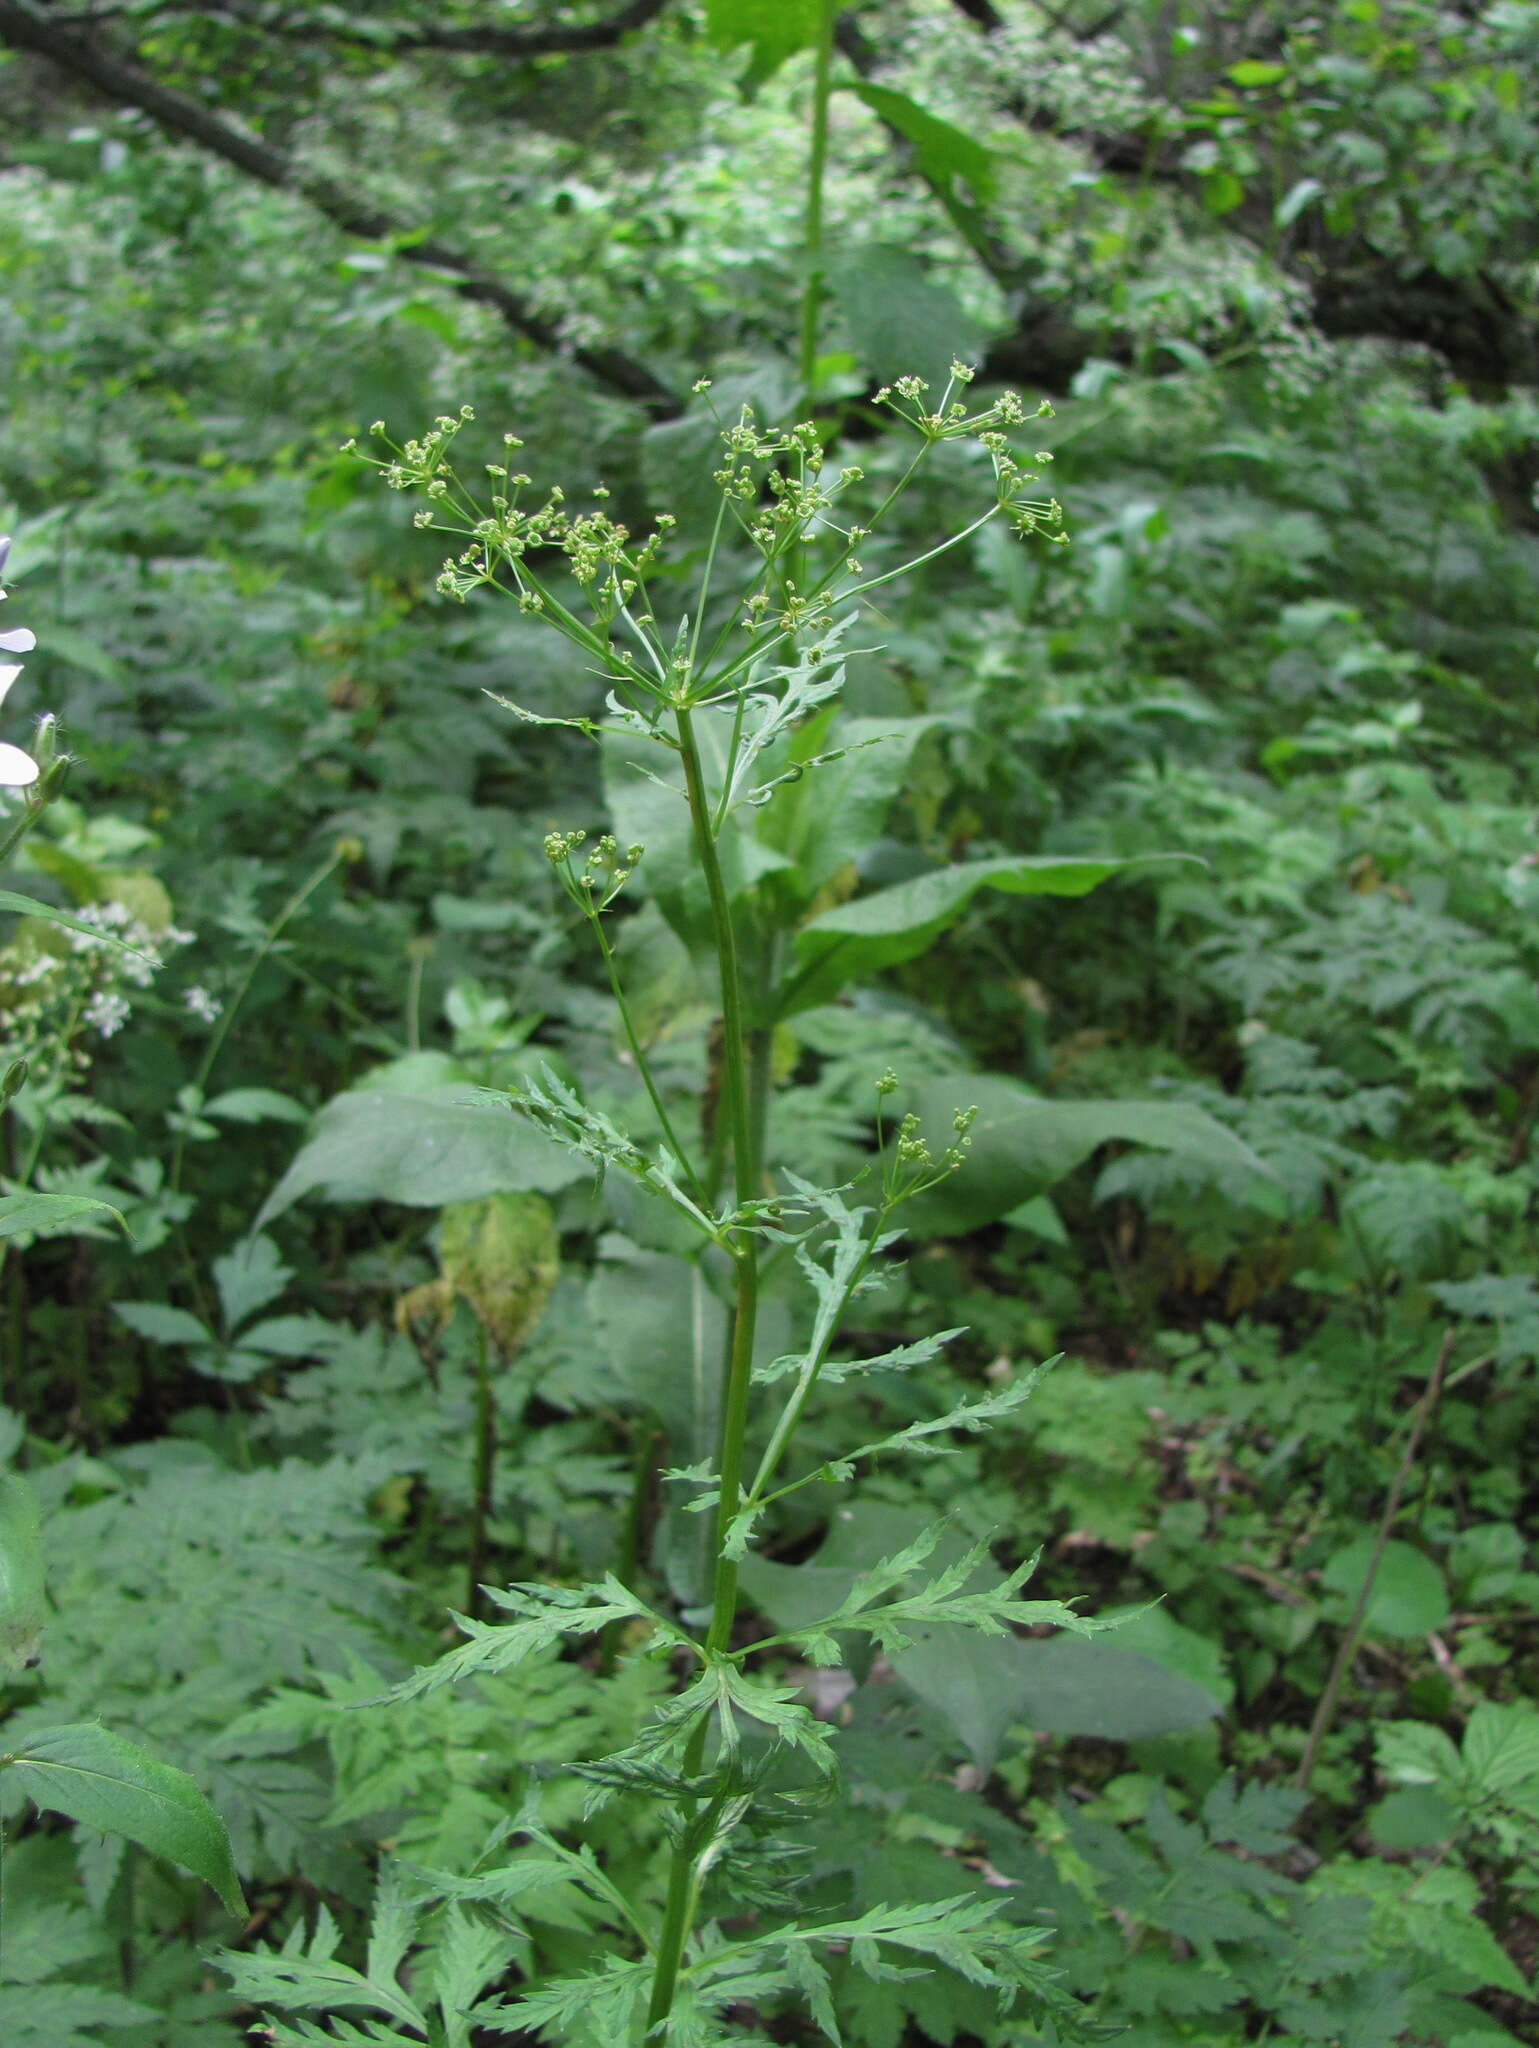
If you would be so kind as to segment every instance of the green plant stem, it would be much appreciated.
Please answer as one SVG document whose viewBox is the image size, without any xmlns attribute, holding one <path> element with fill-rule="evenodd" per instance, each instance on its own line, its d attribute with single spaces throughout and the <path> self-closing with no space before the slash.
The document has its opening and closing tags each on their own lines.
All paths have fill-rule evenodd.
<svg viewBox="0 0 1539 2048">
<path fill-rule="evenodd" d="M 698 857 L 709 897 L 720 980 L 722 1014 L 721 1093 L 732 1145 L 734 1184 L 739 1207 L 753 1200 L 758 1185 L 748 1071 L 748 1045 L 736 936 L 716 844 L 712 814 L 689 708 L 676 704 L 675 719 Z M 707 1656 L 723 1654 L 729 1645 L 736 1614 L 739 1570 L 724 1548 L 741 1491 L 757 1314 L 759 1262 L 758 1244 L 750 1233 L 736 1232 L 728 1248 L 734 1262 L 736 1290 L 725 1376 L 718 1450 L 720 1492 L 715 1525 L 716 1560 L 711 1614 L 705 1644 Z M 647 2018 L 648 2037 L 663 2027 L 671 2010 L 698 1900 L 697 1848 L 702 1820 L 693 1798 L 686 1798 L 673 1854 Z M 703 1759 L 708 1731 L 703 1717 L 685 1750 L 684 1773 L 693 1778 Z"/>
<path fill-rule="evenodd" d="M 722 1091 L 732 1141 L 735 1191 L 739 1204 L 750 1202 L 756 1193 L 746 1072 L 746 1032 L 738 954 L 730 904 L 711 826 L 711 811 L 690 710 L 680 704 L 674 712 L 698 854 L 709 897 L 719 972 L 722 1013 Z"/>
<path fill-rule="evenodd" d="M 1395 1520 L 1406 1481 L 1414 1465 L 1421 1438 L 1438 1402 L 1445 1371 L 1456 1340 L 1452 1329 L 1444 1337 L 1424 1394 L 1416 1407 L 1415 1420 L 1386 1499 L 1362 1585 L 1348 1621 L 1313 1718 L 1295 1782 L 1297 1790 L 1307 1791 L 1321 1748 L 1333 1722 L 1339 1695 L 1356 1649 L 1382 1558 Z"/>
<path fill-rule="evenodd" d="M 716 1520 L 716 1561 L 711 1620 L 705 1644 L 709 1653 L 722 1654 L 728 1648 L 736 1612 L 739 1566 L 726 1550 L 728 1535 L 739 1508 L 752 1371 L 758 1292 L 758 1252 L 746 1238 L 735 1248 L 736 1294 L 720 1439 L 720 1491 Z"/>
<path fill-rule="evenodd" d="M 246 971 L 210 1036 L 192 1084 L 201 1098 L 227 1036 L 261 966 L 287 925 L 344 858 L 338 847 L 286 902 L 266 930 Z M 169 1184 L 171 1192 L 179 1193 L 185 1150 L 185 1132 L 178 1132 L 173 1150 Z"/>
<path fill-rule="evenodd" d="M 637 1423 L 634 1435 L 631 1490 L 614 1568 L 615 1575 L 628 1590 L 635 1585 L 642 1553 L 643 1537 L 654 1490 L 654 1477 L 660 1433 L 643 1423 Z M 612 1675 L 624 1622 L 614 1620 L 607 1625 L 600 1639 L 599 1674 Z"/>
<path fill-rule="evenodd" d="M 478 1619 L 482 1605 L 480 1587 L 485 1568 L 487 1532 L 492 1510 L 497 1439 L 489 1344 L 486 1330 L 478 1316 L 476 1324 L 476 1398 L 472 1520 L 467 1555 L 466 1613 Z"/>
<path fill-rule="evenodd" d="M 801 310 L 798 374 L 803 416 L 811 410 L 816 367 L 819 321 L 823 290 L 823 220 L 836 0 L 822 0 L 818 39 L 816 49 L 811 147 L 808 168 L 804 244 L 806 267 Z"/>
<path fill-rule="evenodd" d="M 28 804 L 18 817 L 12 828 L 0 838 L 0 862 L 4 862 L 41 817 L 46 804 Z"/>
<path fill-rule="evenodd" d="M 617 963 L 597 908 L 590 908 L 587 913 L 606 971 L 617 1006 L 627 1044 L 664 1138 L 683 1172 L 690 1194 L 704 1206 L 708 1206 L 705 1191 L 675 1130 L 655 1082 L 650 1062 L 636 1032 L 629 1002 L 625 994 Z"/>
</svg>

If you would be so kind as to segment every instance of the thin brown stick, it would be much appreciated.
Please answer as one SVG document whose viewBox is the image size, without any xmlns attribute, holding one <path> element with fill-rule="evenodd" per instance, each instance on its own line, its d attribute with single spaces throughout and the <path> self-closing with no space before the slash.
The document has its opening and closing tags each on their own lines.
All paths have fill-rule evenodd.
<svg viewBox="0 0 1539 2048">
<path fill-rule="evenodd" d="M 340 185 L 226 121 L 191 97 L 161 83 L 143 70 L 58 27 L 23 0 L 0 0 L 0 42 L 38 55 L 118 103 L 135 106 L 169 134 L 197 143 L 258 181 L 305 201 L 345 233 L 372 241 L 398 241 L 395 253 L 401 261 L 448 273 L 451 289 L 464 299 L 492 306 L 507 326 L 543 350 L 560 354 L 567 346 L 559 328 L 502 279 L 474 264 L 462 252 L 434 240 L 411 240 L 412 226 L 372 206 Z M 656 417 L 671 417 L 682 409 L 676 396 L 641 362 L 617 348 L 573 346 L 570 358 L 592 377 L 644 405 Z"/>
<path fill-rule="evenodd" d="M 350 33 L 345 21 L 316 22 L 292 10 L 249 4 L 249 0 L 225 0 L 208 7 L 177 1 L 157 10 L 157 15 L 193 14 L 226 21 L 255 32 L 295 41 L 353 44 L 386 55 L 425 52 L 497 55 L 516 60 L 563 53 L 575 53 L 610 48 L 660 15 L 669 0 L 634 0 L 606 19 L 588 23 L 552 25 L 527 29 L 493 26 L 456 28 L 371 25 Z M 59 26 L 73 29 L 92 28 L 128 16 L 128 8 L 112 4 L 58 16 Z M 133 15 L 134 26 L 143 29 L 143 15 Z"/>
<path fill-rule="evenodd" d="M 1295 1782 L 1297 1789 L 1307 1791 L 1320 1749 L 1334 1719 L 1338 1698 L 1355 1651 L 1378 1572 L 1398 1510 L 1404 1487 L 1415 1461 L 1420 1442 L 1436 1406 L 1456 1336 L 1451 1328 L 1444 1336 L 1425 1391 L 1418 1404 L 1413 1425 L 1387 1497 L 1364 1579 L 1315 1712 Z"/>
</svg>

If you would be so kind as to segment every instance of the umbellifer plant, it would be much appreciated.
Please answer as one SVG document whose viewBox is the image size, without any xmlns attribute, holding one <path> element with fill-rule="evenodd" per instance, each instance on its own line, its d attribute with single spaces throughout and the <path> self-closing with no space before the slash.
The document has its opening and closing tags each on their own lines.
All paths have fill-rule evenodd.
<svg viewBox="0 0 1539 2048">
<path fill-rule="evenodd" d="M 797 1460 L 797 1433 L 823 1382 L 910 1368 L 936 1356 L 945 1336 L 854 1360 L 834 1356 L 849 1311 L 887 1260 L 902 1207 L 964 1162 L 973 1112 L 962 1105 L 940 1138 L 890 1112 L 898 1078 L 872 1073 L 876 1151 L 862 1179 L 832 1188 L 765 1166 L 775 1027 L 884 963 L 915 956 L 983 884 L 1031 893 L 1082 894 L 1123 862 L 1016 858 L 965 864 L 826 908 L 827 894 L 902 779 L 906 747 L 884 761 L 881 732 L 836 723 L 848 641 L 869 594 L 1001 518 L 1022 535 L 1062 539 L 1060 512 L 1010 438 L 1034 416 L 1013 393 L 970 409 L 970 370 L 957 363 L 937 404 L 916 376 L 879 395 L 916 436 L 913 461 L 857 524 L 860 470 L 828 471 L 815 424 L 768 429 L 747 410 L 722 424 L 717 512 L 689 609 L 666 621 L 654 586 L 673 520 L 636 542 L 598 497 L 574 512 L 558 490 L 532 496 L 508 435 L 484 504 L 455 468 L 450 448 L 473 414 L 440 418 L 424 436 L 372 458 L 391 488 L 423 494 L 417 523 L 458 537 L 438 587 L 455 600 L 497 590 L 576 645 L 605 682 L 607 717 L 549 719 L 625 751 L 641 773 L 659 844 L 556 830 L 544 851 L 600 954 L 654 1128 L 628 1133 L 550 1069 L 506 1098 L 548 1135 L 676 1212 L 729 1308 L 715 1454 L 659 1475 L 712 1532 L 702 1608 L 668 1612 L 634 1569 L 582 1586 L 486 1587 L 496 1622 L 457 1617 L 465 1642 L 394 1689 L 397 1702 L 515 1666 L 561 1642 L 623 1633 L 629 1652 L 676 1660 L 680 1687 L 618 1753 L 578 1765 L 596 1804 L 624 1797 L 660 1803 L 672 1846 L 661 1897 L 627 1896 L 587 1848 L 572 1849 L 529 1807 L 490 1844 L 471 1883 L 433 1893 L 428 1873 L 390 1879 L 379 1911 L 404 1955 L 412 1909 L 441 1899 L 508 1912 L 530 1885 L 576 1882 L 614 1938 L 592 1969 L 502 1990 L 509 1950 L 490 1943 L 474 1969 L 447 1939 L 421 1973 L 420 2004 L 387 1972 L 354 1973 L 331 1961 L 334 1930 L 276 1956 L 227 1956 L 238 1990 L 266 2007 L 373 2006 L 410 2030 L 317 2032 L 309 2020 L 272 2021 L 275 2041 L 459 2042 L 522 2029 L 580 2048 L 765 2040 L 742 2017 L 798 2000 L 830 2039 L 840 2037 L 823 1954 L 838 1948 L 875 1977 L 948 1966 L 1071 2033 L 1081 2016 L 1039 1953 L 1046 1935 L 974 1896 L 894 1903 L 836 1921 L 800 1909 L 795 1882 L 764 1879 L 764 1840 L 838 1792 L 834 1732 L 775 1671 L 775 1652 L 836 1666 L 853 1638 L 901 1651 L 911 1628 L 945 1625 L 997 1635 L 1041 1623 L 1086 1633 L 1098 1625 L 1059 1602 L 1022 1597 L 1034 1560 L 977 1591 L 985 1544 L 936 1568 L 942 1524 L 862 1574 L 836 1609 L 805 1626 L 767 1633 L 742 1628 L 739 1569 L 790 1493 L 849 1478 L 874 1456 L 937 1450 L 1019 1408 L 1038 1374 L 1026 1373 L 833 1459 Z M 712 955 L 720 995 L 704 1132 L 691 1146 L 652 1064 L 611 935 L 612 910 L 644 857 L 655 900 L 681 937 Z M 970 445 L 989 484 L 978 516 L 915 558 L 867 572 L 860 560 L 928 454 L 943 443 Z M 768 1360 L 756 1340 L 763 1268 L 792 1258 L 811 1294 L 796 1350 Z M 751 1914 L 728 1929 L 703 1911 L 702 1888 L 758 1853 Z"/>
</svg>

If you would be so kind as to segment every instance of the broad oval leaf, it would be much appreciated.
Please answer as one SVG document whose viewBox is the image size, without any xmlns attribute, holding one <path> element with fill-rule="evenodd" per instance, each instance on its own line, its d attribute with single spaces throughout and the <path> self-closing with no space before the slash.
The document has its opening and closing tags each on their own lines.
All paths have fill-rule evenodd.
<svg viewBox="0 0 1539 2048">
<path fill-rule="evenodd" d="M 45 1617 L 43 1556 L 37 1499 L 28 1481 L 18 1473 L 0 1472 L 0 1670 L 18 1672 L 37 1662 L 40 1653 Z"/>
<path fill-rule="evenodd" d="M 1004 1217 L 1057 1183 L 1104 1144 L 1119 1141 L 1221 1162 L 1272 1180 L 1272 1170 L 1233 1131 L 1193 1104 L 1104 1100 L 1047 1100 L 1002 1075 L 959 1075 L 926 1082 L 907 1099 L 938 1152 L 949 1137 L 953 1111 L 976 1104 L 978 1112 L 971 1128 L 972 1147 L 961 1169 L 905 1210 L 906 1228 L 920 1237 L 960 1234 Z"/>
<path fill-rule="evenodd" d="M 955 293 L 931 274 L 911 249 L 886 244 L 858 242 L 844 246 L 828 262 L 826 274 L 830 294 L 862 362 L 875 377 L 889 381 L 913 372 L 927 378 L 938 401 L 951 359 L 975 357 L 979 346 L 979 329 Z"/>
<path fill-rule="evenodd" d="M 470 1098 L 462 1085 L 417 1094 L 365 1089 L 337 1097 L 320 1112 L 312 1135 L 268 1197 L 253 1227 L 259 1230 L 303 1196 L 318 1190 L 331 1201 L 381 1201 L 431 1208 L 501 1192 L 554 1192 L 574 1182 L 588 1170 L 580 1160 L 531 1128 L 508 1107 L 491 1100 Z"/>
<path fill-rule="evenodd" d="M 1367 1633 L 1403 1637 L 1422 1636 L 1443 1626 L 1451 1609 L 1442 1573 L 1429 1558 L 1409 1544 L 1393 1539 L 1386 1543 L 1377 1567 L 1362 1622 Z M 1350 1604 L 1358 1599 L 1372 1562 L 1375 1538 L 1365 1533 L 1331 1557 L 1321 1572 L 1321 1584 Z"/>
<path fill-rule="evenodd" d="M 245 1906 L 224 1824 L 188 1774 L 155 1758 L 97 1723 L 78 1723 L 43 1731 L 2 1761 L 15 1771 L 20 1789 L 39 1807 L 105 1831 L 124 1835 L 152 1853 L 169 1859 L 209 1884 L 232 1913 L 244 1914 Z"/>
</svg>

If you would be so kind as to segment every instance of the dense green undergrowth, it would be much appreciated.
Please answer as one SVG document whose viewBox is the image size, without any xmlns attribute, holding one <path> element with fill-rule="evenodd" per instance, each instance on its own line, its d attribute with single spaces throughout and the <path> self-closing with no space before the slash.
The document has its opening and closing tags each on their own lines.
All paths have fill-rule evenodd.
<svg viewBox="0 0 1539 2048">
<path fill-rule="evenodd" d="M 702 1883 L 725 1945 L 785 1924 L 833 1930 L 817 1966 L 782 1956 L 680 2040 L 1008 2048 L 1102 2027 L 1136 2048 L 1532 2040 L 1539 1826 L 1534 1217 L 1539 1058 L 1535 539 L 1491 495 L 1490 460 L 1532 432 L 1524 404 L 1449 385 L 1424 354 L 1360 341 L 1303 367 L 1292 331 L 1226 355 L 1182 294 L 1200 229 L 1144 194 L 1132 241 L 1097 256 L 1107 335 L 1141 288 L 1182 349 L 1095 355 L 1016 447 L 1050 456 L 1073 545 L 1022 547 L 996 523 L 871 599 L 843 644 L 847 756 L 782 789 L 752 820 L 754 911 L 803 979 L 761 1032 L 766 1186 L 850 1184 L 876 1155 L 873 1084 L 890 1068 L 928 1131 L 977 1104 L 964 1164 L 913 1204 L 837 1346 L 850 1361 L 912 1347 L 909 1371 L 827 1373 L 798 1440 L 799 1476 L 993 1398 L 1060 1353 L 1022 1406 L 782 1501 L 742 1579 L 738 1644 L 778 1639 L 744 1669 L 837 1750 L 843 1790 L 803 1812 L 776 1721 L 748 1718 L 753 1788 L 780 1808 Z M 16 536 L 9 609 L 39 637 L 6 715 L 58 710 L 75 767 L 6 868 L 5 887 L 140 942 L 158 966 L 9 910 L 0 933 L 0 1064 L 29 1063 L 6 1105 L 0 1321 L 0 1459 L 40 1500 L 49 1603 L 43 1663 L 0 1672 L 5 1753 L 94 1720 L 194 1777 L 228 1828 L 249 1917 L 122 1836 L 36 1812 L 6 1772 L 1 2031 L 22 2048 L 205 2048 L 263 2038 L 310 2044 L 622 2039 L 587 1995 L 498 2025 L 496 2003 L 628 1951 L 621 1895 L 660 1908 L 677 1830 L 658 1804 L 595 1796 L 595 1769 L 676 1699 L 684 1674 L 623 1607 L 459 1688 L 413 1682 L 497 1589 L 624 1578 L 654 1610 L 695 1622 L 710 1603 L 710 1554 L 673 1471 L 709 1466 L 730 1289 L 636 1181 L 570 1158 L 476 1092 L 569 1088 L 613 1125 L 709 1154 L 722 1078 L 718 983 L 654 756 L 633 733 L 605 761 L 547 720 L 604 718 L 595 664 L 514 605 L 455 604 L 436 589 L 443 548 L 337 444 L 382 414 L 400 439 L 473 396 L 461 449 L 490 462 L 516 430 L 526 468 L 644 530 L 660 507 L 680 520 L 650 595 L 676 619 L 706 557 L 720 419 L 797 412 L 783 307 L 801 146 L 795 66 L 744 108 L 689 38 L 666 44 L 650 143 L 622 122 L 583 180 L 559 91 L 548 113 L 569 204 L 538 211 L 540 289 L 580 273 L 581 314 L 714 386 L 661 425 L 506 347 L 489 314 L 351 242 L 309 247 L 288 204 L 176 153 L 44 124 L 0 216 L 8 397 L 0 507 Z M 921 1622 L 886 1643 L 790 1641 L 938 1523 L 928 1563 L 988 1599 L 1039 1549 L 1032 1596 L 1120 1626 L 1095 1636 Z M 879 199 L 951 291 L 905 337 L 963 351 L 999 307 L 855 130 L 834 147 L 830 247 Z M 858 505 L 879 506 L 914 452 L 866 406 L 859 285 L 840 276 L 816 410 Z M 945 443 L 862 554 L 875 578 L 965 526 L 985 472 Z M 608 920 L 631 1025 L 543 839 L 572 827 L 649 847 Z M 1041 1939 L 1063 2009 L 1002 2005 L 983 1926 Z M 547 189 L 534 140 L 460 193 L 478 221 Z M 806 1342 L 788 1258 L 765 1281 L 760 1364 Z M 419 165 L 448 150 L 466 106 L 447 90 L 398 116 Z M 685 236 L 642 170 L 700 133 Z M 958 113 L 950 43 L 909 43 L 903 85 Z M 1016 888 L 1036 862 L 1102 864 L 1097 890 L 1069 903 Z M 39 1223 L 23 1191 L 111 1205 Z M 911 910 L 882 926 L 860 907 L 898 889 Z"/>
</svg>

